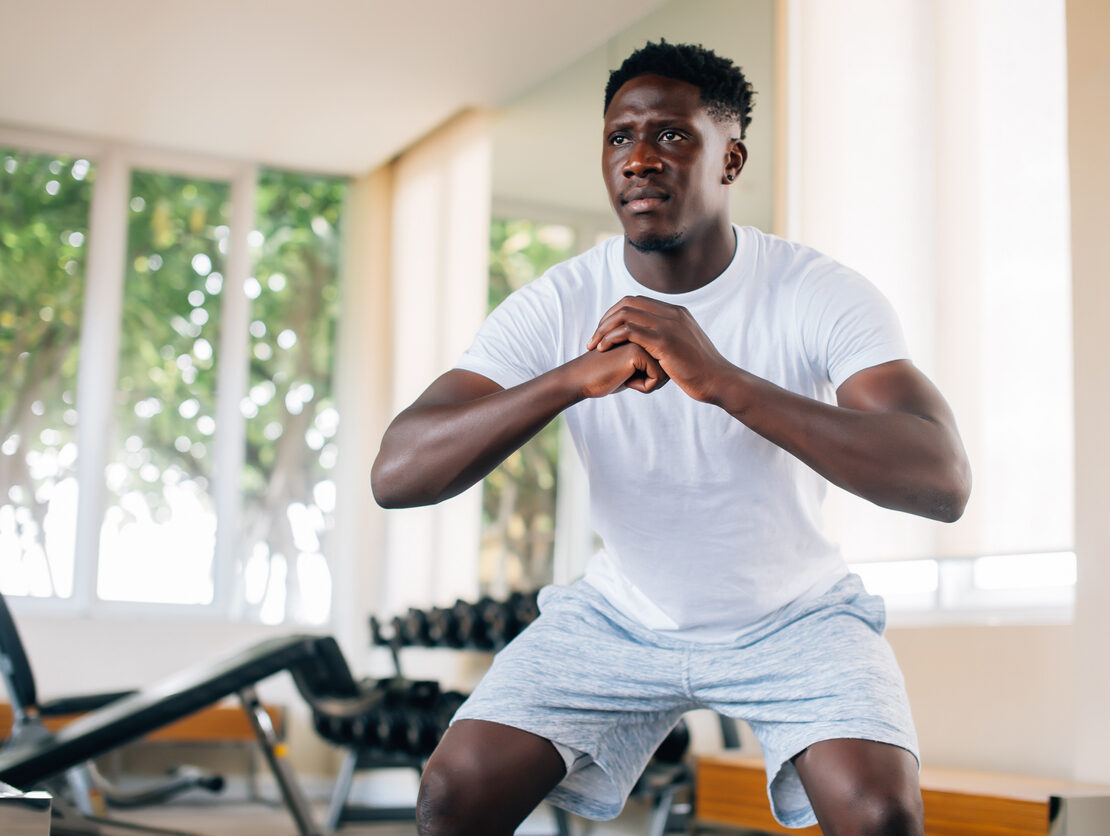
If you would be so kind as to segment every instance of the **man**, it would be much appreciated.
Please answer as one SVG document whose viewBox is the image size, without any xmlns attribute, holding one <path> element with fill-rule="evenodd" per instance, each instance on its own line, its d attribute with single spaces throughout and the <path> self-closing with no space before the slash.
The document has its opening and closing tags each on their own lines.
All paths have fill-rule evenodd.
<svg viewBox="0 0 1110 836">
<path fill-rule="evenodd" d="M 417 807 L 421 834 L 508 834 L 544 798 L 593 819 L 615 816 L 657 744 L 685 711 L 703 706 L 747 721 L 762 744 L 774 814 L 788 827 L 819 824 L 829 834 L 923 834 L 915 736 L 901 676 L 882 634 L 883 602 L 867 593 L 819 529 L 825 479 L 883 506 L 950 522 L 960 516 L 969 494 L 970 472 L 950 409 L 932 384 L 908 360 L 899 325 L 889 305 L 864 278 L 811 250 L 730 222 L 728 194 L 748 155 L 742 140 L 750 118 L 752 88 L 732 62 L 700 47 L 662 43 L 645 45 L 611 75 L 606 94 L 602 174 L 625 234 L 553 269 L 508 299 L 488 320 L 458 367 L 439 378 L 388 428 L 373 473 L 374 496 L 387 508 L 438 502 L 472 485 L 562 411 L 590 477 L 593 521 L 605 544 L 577 584 L 543 590 L 540 618 L 499 656 L 426 765 Z"/>
</svg>

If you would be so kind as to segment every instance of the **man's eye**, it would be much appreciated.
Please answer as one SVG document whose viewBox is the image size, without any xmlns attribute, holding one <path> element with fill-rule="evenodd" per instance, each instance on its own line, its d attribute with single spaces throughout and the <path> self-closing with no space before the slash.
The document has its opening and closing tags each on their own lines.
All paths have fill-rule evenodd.
<svg viewBox="0 0 1110 836">
<path fill-rule="evenodd" d="M 663 132 L 660 136 L 661 139 L 665 141 L 673 141 L 677 140 L 681 138 L 679 134 L 674 131 L 669 130 Z"/>
<path fill-rule="evenodd" d="M 628 138 L 624 136 L 618 135 L 611 138 L 610 141 L 610 145 L 621 145 L 626 144 Z"/>
</svg>

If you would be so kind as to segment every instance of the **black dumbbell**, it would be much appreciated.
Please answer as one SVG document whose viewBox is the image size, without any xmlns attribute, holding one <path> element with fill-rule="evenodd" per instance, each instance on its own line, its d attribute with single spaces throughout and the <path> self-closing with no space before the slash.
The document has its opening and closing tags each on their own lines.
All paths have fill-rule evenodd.
<svg viewBox="0 0 1110 836">
<path fill-rule="evenodd" d="M 391 619 L 390 626 L 391 630 L 390 643 L 396 647 L 401 647 L 412 643 L 406 633 L 406 620 L 400 616 L 396 616 Z"/>
<path fill-rule="evenodd" d="M 429 625 L 428 614 L 422 609 L 410 608 L 403 621 L 402 633 L 406 644 L 420 646 L 428 646 L 432 644 L 429 633 Z"/>
<path fill-rule="evenodd" d="M 444 647 L 459 648 L 463 646 L 463 642 L 460 636 L 458 618 L 454 608 L 443 608 L 435 607 L 428 614 L 428 632 L 430 644 L 437 647 Z"/>
<path fill-rule="evenodd" d="M 372 643 L 377 646 L 388 646 L 390 643 L 389 639 L 384 635 L 380 621 L 374 616 L 369 617 L 369 623 Z"/>
<path fill-rule="evenodd" d="M 455 714 L 468 697 L 464 694 L 456 691 L 445 691 L 440 694 L 434 710 L 435 724 L 437 731 L 437 741 L 442 738 Z"/>
<path fill-rule="evenodd" d="M 483 651 L 493 650 L 496 645 L 495 638 L 489 634 L 489 623 L 486 618 L 486 611 L 497 606 L 496 602 L 487 596 L 474 603 L 460 601 L 456 604 L 455 611 L 458 617 L 460 637 L 465 647 Z"/>
</svg>

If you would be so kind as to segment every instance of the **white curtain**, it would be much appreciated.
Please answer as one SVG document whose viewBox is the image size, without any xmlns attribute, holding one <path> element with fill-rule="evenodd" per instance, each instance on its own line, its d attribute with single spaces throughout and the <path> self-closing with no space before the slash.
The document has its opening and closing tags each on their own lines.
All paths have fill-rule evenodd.
<svg viewBox="0 0 1110 836">
<path fill-rule="evenodd" d="M 972 460 L 975 484 L 965 518 L 948 527 L 879 509 L 834 490 L 828 504 L 830 524 L 850 561 L 1073 550 L 1073 447 L 1064 8 L 1062 0 L 790 0 L 787 11 L 786 61 L 788 97 L 787 236 L 814 246 L 864 273 L 891 298 L 903 321 L 916 363 L 937 382 L 953 407 Z"/>
<path fill-rule="evenodd" d="M 393 165 L 391 260 L 391 415 L 409 405 L 435 377 L 453 367 L 484 319 L 487 303 L 491 182 L 491 119 L 486 112 L 474 112 L 458 117 L 402 155 Z M 477 593 L 480 531 L 480 485 L 439 506 L 390 512 L 387 516 L 383 608 L 392 612 L 410 606 L 453 603 L 457 597 L 472 599 Z"/>
</svg>

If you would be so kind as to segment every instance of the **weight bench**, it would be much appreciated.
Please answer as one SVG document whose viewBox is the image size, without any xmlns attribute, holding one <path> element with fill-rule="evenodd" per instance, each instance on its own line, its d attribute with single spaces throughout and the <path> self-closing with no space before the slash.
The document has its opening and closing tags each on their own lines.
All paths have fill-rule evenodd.
<svg viewBox="0 0 1110 836">
<path fill-rule="evenodd" d="M 285 759 L 285 748 L 279 741 L 253 686 L 260 681 L 282 671 L 291 672 L 303 694 L 306 689 L 314 696 L 357 692 L 344 663 L 337 671 L 333 660 L 343 659 L 333 638 L 301 635 L 266 640 L 215 662 L 196 665 L 85 714 L 54 734 L 48 734 L 0 750 L 0 780 L 26 790 L 60 776 L 71 769 L 231 695 L 239 695 L 286 804 L 302 836 L 318 836 L 310 810 Z M 54 834 L 100 834 L 99 825 L 121 826 L 121 822 L 82 814 L 56 799 Z M 6 645 L 0 654 L 0 667 L 9 681 L 13 659 Z M 136 828 L 152 832 L 173 832 L 151 828 Z"/>
</svg>

